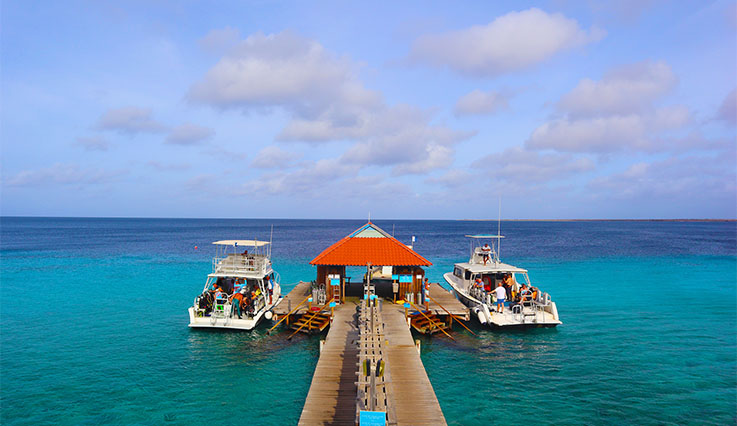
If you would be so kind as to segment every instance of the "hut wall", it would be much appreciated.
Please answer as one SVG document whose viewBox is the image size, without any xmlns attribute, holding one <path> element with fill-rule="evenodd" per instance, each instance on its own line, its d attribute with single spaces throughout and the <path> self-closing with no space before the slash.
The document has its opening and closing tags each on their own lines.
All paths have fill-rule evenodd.
<svg viewBox="0 0 737 426">
<path fill-rule="evenodd" d="M 394 273 L 400 275 L 412 275 L 412 283 L 399 283 L 399 291 L 398 298 L 402 299 L 405 298 L 406 293 L 414 294 L 415 303 L 419 303 L 421 299 L 419 294 L 421 287 L 422 280 L 424 279 L 424 271 L 421 267 L 415 266 L 394 266 Z M 416 277 L 420 275 L 420 279 Z"/>
<path fill-rule="evenodd" d="M 343 302 L 345 279 L 345 266 L 327 265 L 317 265 L 317 273 L 316 282 L 325 285 L 326 291 L 327 299 L 331 300 L 335 297 L 335 293 L 337 293 L 339 299 Z M 330 275 L 339 275 L 341 286 L 332 286 L 328 277 Z"/>
</svg>

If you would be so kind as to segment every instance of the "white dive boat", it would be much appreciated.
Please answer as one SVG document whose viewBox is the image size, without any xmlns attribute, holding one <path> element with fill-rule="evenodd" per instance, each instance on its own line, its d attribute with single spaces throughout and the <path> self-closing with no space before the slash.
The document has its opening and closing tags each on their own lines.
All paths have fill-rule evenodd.
<svg viewBox="0 0 737 426">
<path fill-rule="evenodd" d="M 272 269 L 270 242 L 251 240 L 224 240 L 213 242 L 216 247 L 216 255 L 212 262 L 212 271 L 207 278 L 203 293 L 195 298 L 193 306 L 189 307 L 189 327 L 198 328 L 212 328 L 246 330 L 252 330 L 263 318 L 272 319 L 272 309 L 282 301 L 279 275 Z"/>
<path fill-rule="evenodd" d="M 469 307 L 480 323 L 495 327 L 554 327 L 562 323 L 559 319 L 556 305 L 551 299 L 548 293 L 543 293 L 531 284 L 526 270 L 500 262 L 499 251 L 500 235 L 466 235 L 471 241 L 471 255 L 468 262 L 455 264 L 454 271 L 444 274 L 445 280 L 450 284 L 459 300 Z M 496 295 L 494 289 L 506 279 L 506 303 L 501 312 L 497 311 Z M 491 241 L 491 245 L 480 246 L 483 240 Z M 478 277 L 482 283 L 476 282 Z M 518 281 L 521 277 L 523 282 Z"/>
</svg>

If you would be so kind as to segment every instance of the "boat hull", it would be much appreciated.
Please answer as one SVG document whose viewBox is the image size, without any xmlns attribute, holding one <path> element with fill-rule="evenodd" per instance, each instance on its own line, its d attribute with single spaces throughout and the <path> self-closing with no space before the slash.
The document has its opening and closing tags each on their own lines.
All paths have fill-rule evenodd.
<svg viewBox="0 0 737 426">
<path fill-rule="evenodd" d="M 251 318 L 238 318 L 237 316 L 231 317 L 229 315 L 223 316 L 197 316 L 194 307 L 188 307 L 189 321 L 189 327 L 200 329 L 217 329 L 240 330 L 249 331 L 255 328 L 263 319 L 267 312 L 271 311 L 275 307 L 284 299 L 280 296 L 273 304 L 261 310 Z"/>
<path fill-rule="evenodd" d="M 491 328 L 552 328 L 563 323 L 557 319 L 557 309 L 554 302 L 551 302 L 549 307 L 543 308 L 547 310 L 538 310 L 534 315 L 528 310 L 524 313 L 516 314 L 512 313 L 510 308 L 506 308 L 503 313 L 496 312 L 492 304 L 483 302 L 473 297 L 464 291 L 458 284 L 451 273 L 447 273 L 443 276 L 453 290 L 453 292 L 458 300 L 470 309 L 481 325 L 487 326 Z"/>
</svg>

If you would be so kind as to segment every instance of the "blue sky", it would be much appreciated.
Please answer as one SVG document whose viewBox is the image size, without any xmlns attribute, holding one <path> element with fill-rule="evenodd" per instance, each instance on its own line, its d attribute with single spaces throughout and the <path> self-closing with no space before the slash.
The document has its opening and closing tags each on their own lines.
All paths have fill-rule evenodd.
<svg viewBox="0 0 737 426">
<path fill-rule="evenodd" d="M 696 2 L 637 1 L 606 2 L 557 0 L 548 2 L 157 2 L 2 2 L 1 211 L 2 215 L 65 216 L 359 218 L 472 219 L 496 219 L 500 196 L 503 219 L 615 218 L 737 218 L 737 8 L 734 1 Z"/>
</svg>

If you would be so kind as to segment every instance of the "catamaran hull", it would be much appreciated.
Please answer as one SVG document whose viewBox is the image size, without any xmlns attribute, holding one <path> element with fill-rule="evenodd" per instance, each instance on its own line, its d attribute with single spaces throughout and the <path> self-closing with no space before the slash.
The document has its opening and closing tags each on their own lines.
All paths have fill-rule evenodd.
<svg viewBox="0 0 737 426">
<path fill-rule="evenodd" d="M 490 310 L 489 305 L 474 298 L 458 287 L 451 273 L 447 273 L 443 276 L 451 287 L 457 299 L 472 311 L 480 324 L 492 328 L 551 328 L 563 323 L 557 319 L 557 308 L 554 302 L 549 305 L 550 312 L 540 314 L 541 318 L 536 317 L 537 321 L 529 321 L 525 319 L 524 315 L 502 314 Z"/>
</svg>

